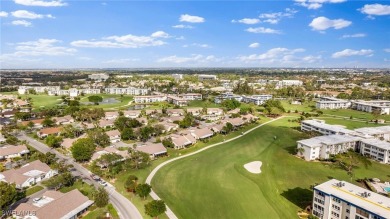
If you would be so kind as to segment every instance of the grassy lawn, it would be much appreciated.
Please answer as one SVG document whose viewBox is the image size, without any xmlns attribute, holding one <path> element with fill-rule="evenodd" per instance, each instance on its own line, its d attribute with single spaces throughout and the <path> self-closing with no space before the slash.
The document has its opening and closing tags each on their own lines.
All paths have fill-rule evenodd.
<svg viewBox="0 0 390 219">
<path fill-rule="evenodd" d="M 336 110 L 321 110 L 325 113 L 323 114 L 328 114 L 343 117 L 347 117 L 348 119 L 351 115 L 354 118 L 358 119 L 369 120 L 373 120 L 374 118 L 374 116 L 370 113 L 359 111 L 354 110 L 350 109 L 338 109 Z M 390 115 L 382 115 L 378 117 L 380 118 L 378 119 L 386 119 L 384 120 L 390 121 Z"/>
<path fill-rule="evenodd" d="M 102 99 L 113 98 L 119 101 L 118 103 L 103 104 L 95 105 L 88 105 L 88 107 L 95 108 L 102 108 L 105 110 L 116 110 L 129 104 L 129 101 L 133 100 L 133 97 L 128 95 L 124 95 L 121 99 L 121 96 L 120 95 L 112 94 L 97 94 L 97 96 L 100 96 L 104 98 Z M 80 96 L 81 99 L 80 100 L 81 103 L 85 102 L 89 102 L 88 100 L 88 96 L 94 96 L 92 95 L 86 95 L 84 96 Z"/>
<path fill-rule="evenodd" d="M 43 187 L 38 185 L 27 189 L 26 192 L 26 196 L 29 196 L 42 190 L 43 189 L 45 188 Z"/>
<path fill-rule="evenodd" d="M 106 214 L 106 212 L 109 212 L 113 219 L 118 219 L 119 217 L 115 209 L 112 205 L 113 204 L 110 204 L 106 206 L 108 207 L 102 208 L 97 208 L 90 212 L 84 217 L 82 218 L 87 219 L 92 219 L 105 218 Z"/>
<path fill-rule="evenodd" d="M 380 126 L 387 125 L 389 124 L 384 124 L 368 123 L 364 121 L 354 120 L 347 119 L 343 118 L 322 117 L 316 117 L 313 119 L 318 119 L 325 120 L 327 124 L 332 124 L 343 125 L 347 127 L 345 128 L 351 129 L 355 129 L 365 127 L 375 127 Z"/>
<path fill-rule="evenodd" d="M 159 171 L 152 182 L 153 189 L 169 206 L 179 218 L 258 218 L 260 214 L 262 218 L 297 218 L 297 211 L 307 206 L 312 201 L 312 192 L 309 186 L 335 178 L 349 181 L 349 177 L 344 171 L 333 169 L 322 163 L 316 162 L 307 162 L 292 155 L 296 146 L 296 141 L 305 137 L 301 132 L 291 128 L 297 126 L 297 123 L 287 122 L 288 117 L 262 127 L 239 139 L 210 149 L 199 154 L 170 163 Z M 390 181 L 390 170 L 387 165 L 374 163 L 370 169 L 359 168 L 355 174 L 356 178 L 377 177 L 387 181 Z M 249 173 L 243 168 L 244 164 L 258 160 L 263 161 L 262 173 L 258 175 Z M 276 135 L 277 139 L 272 138 Z"/>
<path fill-rule="evenodd" d="M 179 150 L 168 149 L 169 157 L 161 157 L 156 160 L 152 161 L 151 166 L 145 169 L 135 170 L 127 170 L 127 172 L 122 173 L 118 175 L 116 181 L 115 179 L 114 185 L 119 192 L 130 200 L 137 207 L 141 214 L 145 218 L 151 218 L 144 213 L 144 205 L 148 202 L 152 200 L 150 196 L 145 200 L 144 200 L 133 194 L 128 192 L 124 189 L 124 184 L 126 180 L 129 175 L 135 175 L 139 178 L 139 182 L 142 183 L 146 180 L 146 178 L 153 169 L 161 163 L 169 159 L 189 153 L 200 149 L 208 145 L 223 141 L 224 139 L 228 139 L 240 135 L 242 131 L 246 131 L 260 124 L 259 123 L 255 123 L 247 126 L 236 132 L 232 132 L 226 136 L 218 135 L 212 138 L 207 142 L 199 142 L 193 146 L 187 149 Z M 261 123 L 270 120 L 262 117 L 261 119 Z M 158 217 L 161 219 L 168 218 L 165 214 Z"/>
<path fill-rule="evenodd" d="M 311 112 L 314 106 L 315 109 L 315 102 L 308 102 L 310 101 L 305 102 L 301 105 L 295 105 L 288 103 L 290 102 L 286 100 L 282 100 L 281 102 L 283 107 L 284 107 L 286 111 L 291 110 L 291 112 L 295 112 L 293 111 L 298 110 L 300 112 L 304 111 L 307 112 Z"/>
<path fill-rule="evenodd" d="M 95 190 L 93 186 L 83 182 L 82 180 L 77 180 L 73 185 L 73 186 L 68 187 L 64 187 L 59 190 L 61 192 L 66 193 L 75 189 L 77 189 L 82 193 L 87 196 L 88 196 L 89 199 L 93 199 L 93 191 Z"/>
<path fill-rule="evenodd" d="M 209 108 L 220 107 L 220 105 L 213 102 L 200 100 L 192 100 L 194 101 L 189 101 L 188 106 L 188 108 L 195 107 L 207 107 Z"/>
</svg>

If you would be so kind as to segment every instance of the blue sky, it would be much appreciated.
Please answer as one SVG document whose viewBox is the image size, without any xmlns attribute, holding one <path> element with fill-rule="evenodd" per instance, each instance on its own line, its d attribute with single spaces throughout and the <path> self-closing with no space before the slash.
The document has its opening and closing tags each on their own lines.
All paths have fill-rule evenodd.
<svg viewBox="0 0 390 219">
<path fill-rule="evenodd" d="M 99 68 L 180 67 L 363 67 L 390 68 L 390 1 L 323 0 L 263 1 L 111 1 L 9 0 L 1 2 L 0 8 L 1 30 L 1 53 L 0 60 L 1 68 Z"/>
</svg>

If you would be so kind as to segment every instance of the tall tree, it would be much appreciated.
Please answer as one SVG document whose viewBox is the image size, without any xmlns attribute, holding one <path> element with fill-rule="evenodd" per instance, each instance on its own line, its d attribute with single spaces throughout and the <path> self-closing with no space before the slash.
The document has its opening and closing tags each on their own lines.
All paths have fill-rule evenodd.
<svg viewBox="0 0 390 219">
<path fill-rule="evenodd" d="M 97 145 L 101 147 L 105 147 L 110 145 L 110 141 L 109 136 L 100 128 L 96 128 L 98 129 L 91 130 L 87 132 L 88 137 Z"/>
<path fill-rule="evenodd" d="M 341 169 L 347 172 L 347 173 L 351 178 L 351 182 L 354 176 L 355 169 L 359 168 L 359 165 L 363 165 L 366 169 L 367 168 L 372 165 L 371 161 L 366 157 L 360 154 L 353 151 L 354 150 L 348 150 L 350 151 L 336 155 L 335 160 L 337 161 L 334 163 L 334 167 Z"/>
<path fill-rule="evenodd" d="M 145 183 L 146 184 L 141 184 L 137 185 L 136 189 L 135 190 L 138 195 L 143 198 L 146 199 L 146 197 L 150 194 L 151 190 L 151 186 L 149 184 Z"/>
<path fill-rule="evenodd" d="M 89 160 L 92 156 L 96 148 L 94 143 L 92 139 L 88 138 L 83 138 L 79 139 L 72 144 L 71 150 L 73 158 L 77 160 L 75 161 L 85 161 Z"/>
<path fill-rule="evenodd" d="M 94 96 L 90 96 L 89 95 L 88 100 L 96 105 L 97 105 L 104 100 L 103 99 L 101 96 L 93 95 Z"/>
<path fill-rule="evenodd" d="M 0 209 L 4 209 L 4 208 L 12 203 L 16 197 L 17 193 L 16 189 L 15 184 L 11 184 L 1 181 L 0 182 Z"/>
<path fill-rule="evenodd" d="M 165 201 L 159 200 L 154 200 L 150 202 L 146 204 L 145 205 L 145 213 L 150 216 L 154 218 L 158 218 L 159 215 L 163 214 L 166 210 L 166 206 L 164 202 Z"/>
<path fill-rule="evenodd" d="M 138 177 L 134 175 L 129 175 L 125 182 L 124 186 L 127 191 L 130 192 L 134 192 L 136 187 L 137 187 L 138 183 L 137 184 L 138 180 Z"/>
<path fill-rule="evenodd" d="M 55 148 L 59 147 L 62 141 L 62 137 L 57 137 L 53 135 L 49 135 L 45 140 L 45 143 L 49 146 L 53 148 Z"/>
<path fill-rule="evenodd" d="M 96 206 L 100 208 L 104 207 L 108 204 L 109 200 L 109 196 L 107 192 L 103 187 L 99 187 L 97 190 L 93 195 Z"/>
</svg>

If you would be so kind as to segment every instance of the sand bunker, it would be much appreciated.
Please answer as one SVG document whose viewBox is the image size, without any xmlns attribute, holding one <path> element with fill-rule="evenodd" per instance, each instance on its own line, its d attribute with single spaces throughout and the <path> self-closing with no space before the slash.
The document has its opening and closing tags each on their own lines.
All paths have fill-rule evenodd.
<svg viewBox="0 0 390 219">
<path fill-rule="evenodd" d="M 249 163 L 248 163 L 244 165 L 244 168 L 248 171 L 252 173 L 257 174 L 261 173 L 261 169 L 260 169 L 262 165 L 262 162 L 260 161 L 254 161 Z"/>
</svg>

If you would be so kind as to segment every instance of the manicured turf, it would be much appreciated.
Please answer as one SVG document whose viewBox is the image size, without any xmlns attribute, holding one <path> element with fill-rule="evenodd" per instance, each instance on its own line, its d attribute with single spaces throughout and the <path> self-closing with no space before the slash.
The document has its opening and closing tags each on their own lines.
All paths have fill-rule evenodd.
<svg viewBox="0 0 390 219">
<path fill-rule="evenodd" d="M 220 105 L 213 102 L 207 101 L 198 100 L 194 100 L 189 102 L 188 107 L 203 107 L 201 108 L 206 107 L 210 108 L 213 107 L 220 107 Z"/>
<path fill-rule="evenodd" d="M 33 186 L 35 187 L 28 188 L 26 191 L 26 196 L 29 196 L 42 190 L 43 189 L 45 189 L 41 186 Z"/>
<path fill-rule="evenodd" d="M 307 162 L 292 155 L 295 149 L 297 140 L 306 137 L 300 132 L 290 127 L 299 125 L 295 123 L 287 122 L 288 118 L 281 120 L 262 127 L 240 139 L 213 148 L 196 155 L 173 162 L 162 168 L 157 174 L 152 182 L 153 189 L 169 206 L 179 218 L 261 218 L 297 218 L 297 211 L 307 206 L 312 201 L 312 192 L 309 187 L 317 183 L 321 183 L 333 177 L 338 179 L 349 180 L 348 175 L 343 171 L 331 168 L 319 162 Z M 378 177 L 384 180 L 390 181 L 390 171 L 389 166 L 376 163 L 369 169 L 360 168 L 356 172 L 356 178 L 373 177 Z M 243 168 L 244 164 L 258 160 L 263 161 L 262 173 L 258 175 L 249 173 Z M 274 136 L 278 137 L 274 141 Z"/>
<path fill-rule="evenodd" d="M 298 110 L 300 112 L 304 111 L 307 112 L 311 112 L 315 107 L 315 102 L 311 102 L 307 101 L 305 102 L 301 105 L 295 105 L 288 103 L 290 102 L 286 100 L 282 100 L 281 102 L 283 107 L 284 107 L 286 111 L 290 110 L 291 112 L 295 112 L 295 110 Z"/>
<path fill-rule="evenodd" d="M 369 120 L 373 120 L 374 118 L 373 114 L 365 112 L 353 110 L 351 109 L 339 109 L 335 110 L 321 110 L 325 113 L 323 114 L 329 114 L 337 116 L 345 117 L 349 118 L 351 115 L 353 118 L 360 119 Z M 390 121 L 390 115 L 382 115 L 378 117 L 380 118 L 378 119 L 384 119 L 388 121 Z"/>
<path fill-rule="evenodd" d="M 85 195 L 89 197 L 91 200 L 93 197 L 94 187 L 85 183 L 81 180 L 77 180 L 73 185 L 73 186 L 68 187 L 64 187 L 60 189 L 60 192 L 65 193 L 66 193 L 75 189 L 77 189 Z"/>
<path fill-rule="evenodd" d="M 117 212 L 113 206 L 111 205 L 113 204 L 108 204 L 106 207 L 102 208 L 97 208 L 88 213 L 83 219 L 94 219 L 105 218 L 107 212 L 109 212 L 112 218 L 113 219 L 118 219 L 119 217 Z"/>
<path fill-rule="evenodd" d="M 374 127 L 386 125 L 390 125 L 388 124 L 384 124 L 370 123 L 363 121 L 356 121 L 348 119 L 327 117 L 317 117 L 314 119 L 319 119 L 324 120 L 329 124 L 334 124 L 338 125 L 341 124 L 345 126 L 349 129 L 355 129 L 363 127 Z"/>
</svg>

